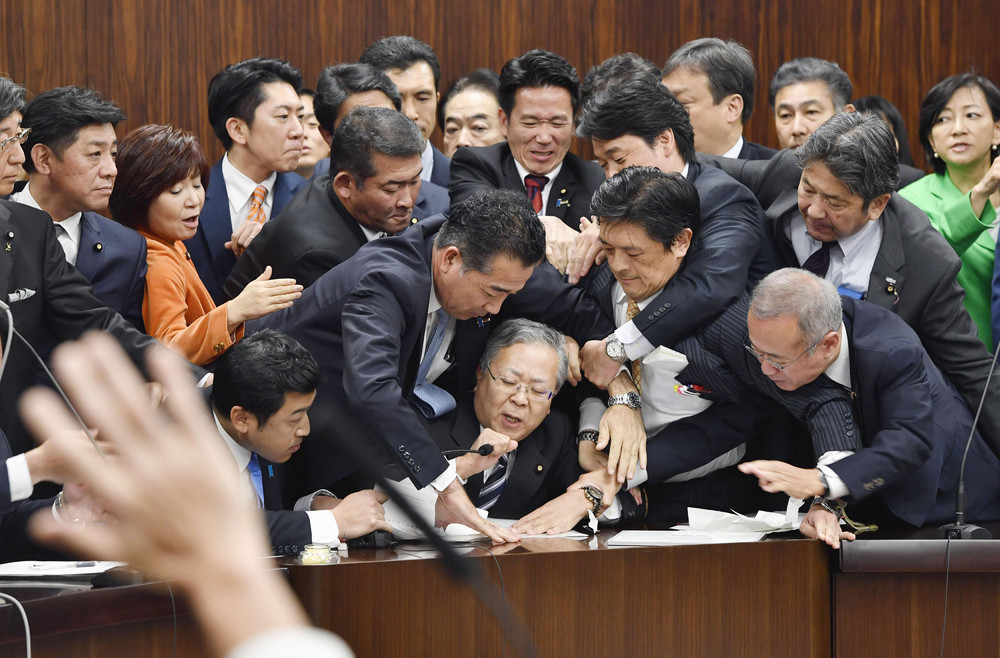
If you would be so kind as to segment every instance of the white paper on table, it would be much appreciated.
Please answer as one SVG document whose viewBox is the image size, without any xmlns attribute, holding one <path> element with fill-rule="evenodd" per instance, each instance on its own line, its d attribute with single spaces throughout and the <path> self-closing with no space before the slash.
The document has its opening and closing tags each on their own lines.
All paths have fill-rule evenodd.
<svg viewBox="0 0 1000 658">
<path fill-rule="evenodd" d="M 69 577 L 97 575 L 116 567 L 125 566 L 125 562 L 99 561 L 19 561 L 0 564 L 0 577 L 32 578 Z M 88 566 L 77 566 L 83 564 Z"/>
<path fill-rule="evenodd" d="M 717 532 L 710 532 L 685 529 L 681 530 L 652 531 L 634 530 L 622 531 L 606 542 L 607 546 L 656 546 L 679 545 L 722 544 L 756 542 L 765 536 L 765 532 L 735 532 L 731 531 Z"/>
<path fill-rule="evenodd" d="M 428 485 L 421 489 L 417 489 L 407 478 L 400 482 L 387 481 L 391 488 L 394 495 L 405 498 L 423 519 L 433 528 L 435 523 L 437 492 L 432 486 Z M 392 526 L 394 538 L 398 540 L 411 540 L 424 538 L 424 534 L 419 528 L 401 509 L 391 498 L 383 504 L 386 521 Z"/>
<path fill-rule="evenodd" d="M 784 514 L 774 512 L 758 511 L 754 517 L 750 517 L 734 512 L 725 512 L 695 508 L 688 508 L 689 523 L 688 527 L 693 530 L 716 532 L 761 532 L 766 533 L 798 530 L 803 515 L 798 514 L 798 510 L 802 503 L 800 499 L 790 498 Z"/>
</svg>

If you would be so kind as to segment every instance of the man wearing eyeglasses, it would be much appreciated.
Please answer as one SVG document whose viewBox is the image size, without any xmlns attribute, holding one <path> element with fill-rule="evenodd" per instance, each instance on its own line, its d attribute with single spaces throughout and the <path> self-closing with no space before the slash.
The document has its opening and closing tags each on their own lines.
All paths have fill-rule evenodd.
<svg viewBox="0 0 1000 658">
<path fill-rule="evenodd" d="M 571 529 L 591 511 L 599 511 L 609 486 L 582 480 L 569 420 L 562 412 L 550 410 L 552 397 L 565 381 L 568 367 L 563 335 L 550 327 L 524 319 L 507 320 L 492 333 L 479 364 L 474 393 L 460 398 L 454 411 L 433 421 L 428 429 L 441 451 L 473 449 L 489 444 L 494 448 L 490 455 L 466 454 L 455 458 L 456 470 L 471 501 L 494 518 L 521 520 L 512 527 L 514 531 L 527 534 L 558 533 Z"/>
<path fill-rule="evenodd" d="M 781 491 L 800 499 L 816 498 L 800 530 L 835 547 L 864 527 L 857 521 L 916 526 L 953 521 L 960 466 L 969 434 L 973 436 L 966 469 L 966 513 L 971 521 L 1000 519 L 1000 462 L 974 428 L 971 410 L 930 359 L 918 336 L 901 319 L 887 310 L 838 294 L 831 283 L 799 268 L 785 268 L 765 277 L 756 288 L 747 304 L 736 304 L 727 314 L 721 345 L 704 345 L 712 351 L 732 349 L 742 341 L 743 355 L 734 361 L 757 362 L 760 367 L 746 370 L 746 381 L 786 407 L 809 426 L 818 467 L 802 469 L 780 461 L 753 461 L 742 464 L 739 470 L 755 476 L 765 492 Z M 737 331 L 737 324 L 735 314 L 745 319 L 745 332 Z M 841 532 L 838 521 L 842 515 L 850 526 Z M 842 509 L 849 504 L 854 521 L 848 520 Z"/>
</svg>

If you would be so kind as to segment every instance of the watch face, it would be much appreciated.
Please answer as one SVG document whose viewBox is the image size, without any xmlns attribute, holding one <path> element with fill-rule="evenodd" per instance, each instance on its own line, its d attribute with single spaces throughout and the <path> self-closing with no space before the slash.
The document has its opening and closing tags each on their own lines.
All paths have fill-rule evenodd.
<svg viewBox="0 0 1000 658">
<path fill-rule="evenodd" d="M 634 408 L 638 408 L 641 404 L 641 399 L 638 394 L 634 392 L 630 392 L 626 394 L 627 399 L 626 402 L 630 407 Z"/>
</svg>

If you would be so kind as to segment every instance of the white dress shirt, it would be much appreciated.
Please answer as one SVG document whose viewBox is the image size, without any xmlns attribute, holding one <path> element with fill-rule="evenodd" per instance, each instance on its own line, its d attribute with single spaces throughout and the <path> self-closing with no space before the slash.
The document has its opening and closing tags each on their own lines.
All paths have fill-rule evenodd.
<svg viewBox="0 0 1000 658">
<path fill-rule="evenodd" d="M 866 223 L 862 229 L 853 235 L 837 240 L 837 245 L 830 249 L 830 264 L 825 279 L 838 288 L 844 288 L 863 296 L 867 294 L 870 275 L 881 244 L 883 229 L 881 218 Z M 821 247 L 822 243 L 812 238 L 806 231 L 804 219 L 800 216 L 795 216 L 786 227 L 786 235 L 791 241 L 796 257 L 801 266 L 810 255 Z"/>
<path fill-rule="evenodd" d="M 434 163 L 434 157 L 433 148 L 431 142 L 427 139 L 424 150 L 421 153 L 421 158 L 422 170 L 420 176 L 421 180 L 429 182 L 431 179 Z"/>
<path fill-rule="evenodd" d="M 237 169 L 230 161 L 227 154 L 223 157 L 222 166 L 222 172 L 228 198 L 232 228 L 234 232 L 245 223 L 248 217 L 251 205 L 253 193 L 258 185 L 262 185 L 268 190 L 261 208 L 266 220 L 270 219 L 273 202 L 274 190 L 277 175 L 274 171 L 263 181 L 259 183 L 255 182 Z"/>
<path fill-rule="evenodd" d="M 447 370 L 450 364 L 446 357 L 456 331 L 456 321 L 455 317 L 450 317 L 445 327 L 442 344 L 433 359 L 425 379 L 427 383 L 432 383 Z M 433 284 L 433 271 L 432 274 L 432 283 L 424 334 L 420 353 L 422 362 L 424 356 L 433 331 L 438 321 L 437 312 L 442 306 L 436 295 Z M 455 461 L 449 459 L 447 469 L 430 483 L 436 491 L 442 491 L 458 477 Z"/>
<path fill-rule="evenodd" d="M 78 258 L 81 235 L 81 226 L 82 212 L 77 212 L 61 221 L 54 221 L 57 227 L 57 238 L 64 251 L 67 261 L 75 266 Z M 43 210 L 31 194 L 30 182 L 19 192 L 11 195 L 10 200 L 39 210 Z"/>
<path fill-rule="evenodd" d="M 744 140 L 742 134 L 733 146 L 723 154 L 722 157 L 734 159 L 738 158 L 744 144 Z"/>
<path fill-rule="evenodd" d="M 541 191 L 542 199 L 541 211 L 537 214 L 542 215 L 547 215 L 548 201 L 549 197 L 554 185 L 554 181 L 561 170 L 564 162 L 560 162 L 552 171 L 544 175 L 549 180 Z M 524 181 L 527 175 L 531 173 L 526 169 L 515 159 L 514 162 L 520 178 L 522 186 L 527 194 L 527 188 Z"/>
<path fill-rule="evenodd" d="M 225 442 L 233 457 L 239 470 L 241 494 L 246 501 L 255 500 L 257 496 L 248 467 L 252 453 L 234 440 L 222 426 L 217 414 L 213 410 L 213 416 L 218 432 Z M 330 510 L 311 510 L 305 512 L 308 516 L 313 543 L 322 543 L 337 546 L 339 542 L 339 528 L 335 518 Z"/>
<path fill-rule="evenodd" d="M 10 498 L 11 502 L 28 499 L 33 492 L 33 486 L 30 472 L 25 455 L 22 453 L 11 457 L 6 460 L 6 466 L 10 491 Z"/>
</svg>

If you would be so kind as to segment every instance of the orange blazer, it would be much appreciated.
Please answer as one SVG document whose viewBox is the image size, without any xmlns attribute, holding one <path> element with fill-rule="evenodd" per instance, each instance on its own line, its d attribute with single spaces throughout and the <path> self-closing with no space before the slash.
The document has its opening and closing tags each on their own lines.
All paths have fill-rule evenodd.
<svg viewBox="0 0 1000 658">
<path fill-rule="evenodd" d="M 243 337 L 244 327 L 240 326 L 233 335 L 228 332 L 227 303 L 216 307 L 201 279 L 182 241 L 167 244 L 145 231 L 140 231 L 147 241 L 147 265 L 146 288 L 142 311 L 147 333 L 197 365 L 204 365 L 216 359 L 232 345 Z"/>
</svg>

